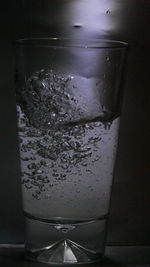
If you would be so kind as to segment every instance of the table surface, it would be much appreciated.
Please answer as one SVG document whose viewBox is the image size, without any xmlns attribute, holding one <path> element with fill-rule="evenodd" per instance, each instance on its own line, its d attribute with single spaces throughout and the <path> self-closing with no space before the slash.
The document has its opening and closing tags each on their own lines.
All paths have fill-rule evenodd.
<svg viewBox="0 0 150 267">
<path fill-rule="evenodd" d="M 104 260 L 101 264 L 92 264 L 88 265 L 89 266 L 94 267 L 112 266 L 133 267 L 150 267 L 150 246 L 107 246 L 106 249 L 106 256 Z M 25 259 L 24 254 L 24 246 L 22 245 L 0 245 L 0 266 L 3 267 L 7 266 L 12 267 L 40 267 L 49 266 L 51 267 L 55 265 L 48 265 L 42 263 L 32 262 L 29 261 Z M 87 265 L 73 265 L 75 264 L 68 265 L 67 263 L 67 267 L 80 266 L 82 267 Z M 60 265 L 56 265 L 55 266 L 59 266 Z"/>
</svg>

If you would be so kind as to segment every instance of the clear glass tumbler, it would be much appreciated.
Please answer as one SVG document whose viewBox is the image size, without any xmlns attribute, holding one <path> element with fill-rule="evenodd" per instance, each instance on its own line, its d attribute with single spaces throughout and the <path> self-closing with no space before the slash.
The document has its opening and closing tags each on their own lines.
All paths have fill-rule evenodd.
<svg viewBox="0 0 150 267">
<path fill-rule="evenodd" d="M 28 259 L 46 263 L 66 264 L 75 263 L 89 263 L 101 260 L 104 253 L 105 246 L 106 228 L 108 218 L 113 174 L 118 138 L 122 93 L 121 85 L 127 45 L 123 42 L 108 40 L 79 40 L 51 38 L 43 38 L 41 39 L 23 39 L 16 42 L 17 54 L 16 91 L 21 167 L 23 206 L 26 223 L 26 231 L 25 252 Z"/>
</svg>

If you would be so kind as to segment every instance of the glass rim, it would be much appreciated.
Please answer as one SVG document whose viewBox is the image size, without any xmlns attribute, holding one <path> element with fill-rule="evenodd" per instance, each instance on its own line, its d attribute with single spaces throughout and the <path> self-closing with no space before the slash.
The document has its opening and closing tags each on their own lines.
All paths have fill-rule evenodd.
<svg viewBox="0 0 150 267">
<path fill-rule="evenodd" d="M 120 49 L 129 47 L 127 42 L 117 40 L 109 39 L 96 38 L 94 39 L 87 38 L 83 39 L 72 38 L 50 37 L 43 37 L 41 38 L 23 38 L 19 39 L 14 42 L 16 46 L 17 45 L 26 46 L 26 45 L 33 46 L 41 47 L 58 48 L 87 48 L 108 49 Z"/>
</svg>

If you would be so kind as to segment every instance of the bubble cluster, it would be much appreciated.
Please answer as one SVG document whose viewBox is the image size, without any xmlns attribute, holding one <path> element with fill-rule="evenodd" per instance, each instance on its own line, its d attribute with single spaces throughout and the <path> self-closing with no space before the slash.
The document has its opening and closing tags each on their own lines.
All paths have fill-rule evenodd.
<svg viewBox="0 0 150 267">
<path fill-rule="evenodd" d="M 68 92 L 69 82 L 75 77 L 71 76 L 64 76 L 56 74 L 53 70 L 40 70 L 26 80 L 24 87 L 19 91 L 17 92 L 18 106 L 18 123 L 20 143 L 20 148 L 22 173 L 22 183 L 25 190 L 30 190 L 32 193 L 32 199 L 39 200 L 43 197 L 47 198 L 46 192 L 49 192 L 50 188 L 56 187 L 66 181 L 71 173 L 76 176 L 81 176 L 81 168 L 84 168 L 87 173 L 90 172 L 90 166 L 100 159 L 97 146 L 101 141 L 100 130 L 95 133 L 93 129 L 103 127 L 102 123 L 98 121 L 92 122 L 86 122 L 76 123 L 77 119 L 82 119 L 82 111 L 75 96 Z M 110 127 L 110 121 L 108 126 Z"/>
<path fill-rule="evenodd" d="M 50 128 L 65 122 L 67 123 L 75 117 L 76 111 L 77 106 L 75 97 L 67 92 L 67 83 L 75 77 L 71 76 L 64 77 L 61 75 L 56 74 L 51 70 L 44 70 L 42 69 L 27 79 L 23 88 L 17 91 L 17 97 L 20 105 L 23 112 L 27 117 L 29 121 L 30 125 L 34 126 L 36 128 L 46 130 L 50 129 Z"/>
</svg>

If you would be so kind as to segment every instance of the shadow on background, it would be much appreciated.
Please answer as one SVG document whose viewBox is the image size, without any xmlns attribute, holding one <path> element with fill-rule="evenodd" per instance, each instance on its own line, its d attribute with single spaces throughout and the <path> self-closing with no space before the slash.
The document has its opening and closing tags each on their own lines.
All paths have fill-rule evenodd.
<svg viewBox="0 0 150 267">
<path fill-rule="evenodd" d="M 116 33 L 113 33 L 113 38 L 125 39 L 129 44 L 128 58 L 126 80 L 124 94 L 124 101 L 120 131 L 120 137 L 118 153 L 112 198 L 111 213 L 109 228 L 108 240 L 109 244 L 117 242 L 120 244 L 134 244 L 138 245 L 143 244 L 150 244 L 150 234 L 149 230 L 150 220 L 150 198 L 149 189 L 150 185 L 149 172 L 149 163 L 150 159 L 149 154 L 149 142 L 150 126 L 149 122 L 150 110 L 150 96 L 149 85 L 150 52 L 149 48 L 150 44 L 150 39 L 148 35 L 148 31 L 150 20 L 149 14 L 150 8 L 150 2 L 146 1 L 138 1 L 124 2 L 118 1 L 117 20 L 121 22 L 116 29 Z"/>
</svg>

